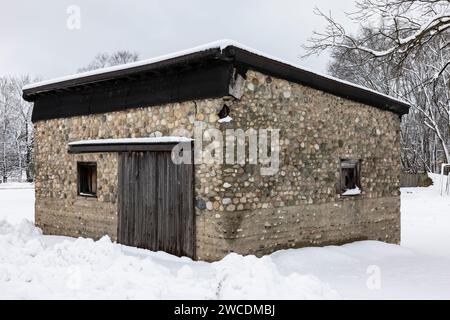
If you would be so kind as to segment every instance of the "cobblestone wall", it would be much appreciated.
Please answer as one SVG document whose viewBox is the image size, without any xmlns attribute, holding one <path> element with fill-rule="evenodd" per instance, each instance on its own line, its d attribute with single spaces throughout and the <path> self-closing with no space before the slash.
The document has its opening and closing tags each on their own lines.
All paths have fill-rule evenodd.
<svg viewBox="0 0 450 320">
<path fill-rule="evenodd" d="M 400 122 L 397 115 L 337 97 L 303 86 L 250 71 L 247 75 L 244 94 L 241 100 L 215 99 L 128 110 L 119 112 L 36 122 L 36 223 L 47 233 L 98 238 L 107 233 L 115 240 L 117 225 L 117 154 L 103 154 L 69 155 L 67 151 L 69 142 L 84 139 L 117 138 L 169 135 L 176 129 L 185 129 L 192 134 L 195 120 L 203 122 L 206 128 L 231 129 L 267 128 L 280 129 L 281 146 L 279 171 L 273 176 L 262 176 L 258 165 L 196 164 L 195 194 L 196 204 L 197 254 L 199 259 L 215 261 L 231 251 L 247 254 L 267 254 L 277 249 L 345 242 L 364 239 L 375 239 L 392 242 L 399 242 L 400 233 L 399 162 L 399 138 Z M 361 159 L 362 196 L 342 198 L 337 190 L 340 174 L 340 158 Z M 77 196 L 76 161 L 98 161 L 98 198 L 85 198 Z M 219 124 L 217 115 L 225 102 L 230 106 L 232 122 Z"/>
<path fill-rule="evenodd" d="M 91 139 L 124 138 L 170 135 L 176 129 L 184 129 L 192 133 L 194 121 L 200 121 L 205 123 L 205 128 L 217 127 L 217 114 L 222 106 L 222 99 L 214 99 L 195 102 L 187 102 L 157 107 L 142 108 L 104 114 L 40 121 L 35 124 L 36 197 L 36 223 L 48 234 L 56 234 L 97 238 L 107 234 L 116 240 L 117 226 L 117 154 L 111 153 L 74 155 L 68 153 L 68 142 Z M 98 198 L 81 197 L 77 195 L 77 161 L 97 161 L 98 183 Z"/>
<path fill-rule="evenodd" d="M 224 165 L 198 174 L 197 193 L 205 203 L 205 209 L 198 209 L 199 216 L 197 220 L 198 254 L 202 259 L 215 260 L 232 251 L 244 254 L 266 254 L 278 249 L 346 242 L 365 239 L 373 239 L 397 243 L 400 239 L 400 206 L 399 187 L 400 165 L 399 155 L 400 149 L 399 140 L 400 120 L 395 114 L 333 96 L 329 94 L 250 71 L 248 72 L 244 96 L 230 107 L 233 121 L 222 125 L 222 129 L 275 128 L 280 130 L 280 167 L 278 173 L 272 176 L 261 176 L 259 167 L 252 165 Z M 361 159 L 361 178 L 362 196 L 342 198 L 339 191 L 340 173 L 340 159 Z M 209 183 L 214 177 L 214 184 Z"/>
</svg>

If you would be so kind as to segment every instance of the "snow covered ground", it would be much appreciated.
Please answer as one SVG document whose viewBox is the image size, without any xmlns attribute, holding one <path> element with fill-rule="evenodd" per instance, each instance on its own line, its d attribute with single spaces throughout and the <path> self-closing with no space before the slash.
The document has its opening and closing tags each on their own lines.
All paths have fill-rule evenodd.
<svg viewBox="0 0 450 320">
<path fill-rule="evenodd" d="M 32 184 L 26 183 L 9 183 L 5 184 L 0 184 L 0 222 L 2 219 L 12 223 L 20 223 L 24 218 L 34 222 L 34 188 Z"/>
<path fill-rule="evenodd" d="M 439 175 L 433 175 L 434 185 L 428 188 L 402 188 L 402 245 L 412 248 L 419 252 L 450 257 L 450 196 L 444 197 L 440 196 L 439 188 L 440 180 Z"/>
<path fill-rule="evenodd" d="M 95 299 L 162 299 L 166 298 L 181 299 L 381 299 L 436 299 L 450 298 L 450 197 L 440 197 L 437 186 L 426 188 L 402 188 L 402 246 L 392 245 L 374 241 L 365 241 L 339 246 L 284 250 L 259 259 L 252 256 L 243 257 L 233 253 L 217 263 L 195 262 L 187 258 L 178 258 L 162 252 L 153 252 L 114 244 L 106 237 L 97 242 L 87 239 L 77 239 L 44 235 L 28 221 L 33 221 L 33 191 L 30 185 L 0 185 L 0 299 L 76 299 L 80 298 Z M 29 220 L 20 222 L 23 217 Z"/>
</svg>

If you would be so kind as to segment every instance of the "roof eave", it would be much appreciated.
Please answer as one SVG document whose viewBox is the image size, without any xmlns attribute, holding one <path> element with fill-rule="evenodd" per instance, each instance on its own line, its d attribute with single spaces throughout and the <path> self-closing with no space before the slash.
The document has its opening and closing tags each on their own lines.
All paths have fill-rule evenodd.
<svg viewBox="0 0 450 320">
<path fill-rule="evenodd" d="M 382 109 L 393 112 L 401 116 L 409 112 L 410 105 L 393 98 L 350 84 L 327 77 L 274 60 L 248 51 L 234 46 L 230 46 L 225 49 L 223 54 L 228 57 L 234 57 L 235 63 L 243 65 L 249 69 L 255 69 L 255 71 L 260 71 L 265 74 L 281 78 L 339 96 L 343 98 L 369 105 Z"/>
<path fill-rule="evenodd" d="M 155 62 L 131 67 L 125 65 L 117 70 L 90 74 L 76 76 L 67 80 L 57 81 L 23 90 L 23 98 L 27 101 L 33 102 L 39 94 L 43 94 L 47 92 L 65 90 L 111 80 L 121 79 L 160 70 L 179 65 L 204 61 L 206 59 L 218 59 L 226 61 L 232 61 L 236 66 L 250 69 L 310 87 L 344 98 L 393 112 L 401 116 L 408 113 L 410 105 L 399 100 L 350 83 L 327 76 L 318 74 L 272 58 L 233 45 L 229 45 L 225 47 L 214 47 Z"/>
<path fill-rule="evenodd" d="M 203 51 L 191 53 L 186 55 L 169 59 L 154 63 L 118 70 L 80 77 L 44 85 L 23 90 L 23 99 L 29 102 L 32 102 L 36 99 L 37 95 L 47 92 L 58 90 L 63 90 L 80 86 L 122 78 L 130 77 L 131 76 L 169 67 L 180 64 L 196 61 L 200 61 L 206 58 L 218 59 L 221 55 L 221 51 L 220 48 L 214 48 L 210 49 L 207 49 Z"/>
</svg>

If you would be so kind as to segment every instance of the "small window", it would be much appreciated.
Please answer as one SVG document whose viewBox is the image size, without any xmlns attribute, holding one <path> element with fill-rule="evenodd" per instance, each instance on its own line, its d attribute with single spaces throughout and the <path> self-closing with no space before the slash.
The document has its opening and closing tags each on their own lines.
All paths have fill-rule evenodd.
<svg viewBox="0 0 450 320">
<path fill-rule="evenodd" d="M 341 195 L 346 196 L 355 196 L 361 194 L 360 173 L 360 160 L 351 160 L 345 159 L 341 161 L 341 179 L 340 183 Z"/>
<path fill-rule="evenodd" d="M 78 178 L 78 195 L 85 197 L 97 197 L 97 164 L 94 162 L 77 162 Z"/>
</svg>

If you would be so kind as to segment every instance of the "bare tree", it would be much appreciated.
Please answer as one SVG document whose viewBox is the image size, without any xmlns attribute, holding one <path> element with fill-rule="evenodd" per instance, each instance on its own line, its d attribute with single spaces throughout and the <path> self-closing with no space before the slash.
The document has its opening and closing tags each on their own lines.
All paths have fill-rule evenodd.
<svg viewBox="0 0 450 320">
<path fill-rule="evenodd" d="M 33 107 L 33 104 L 25 101 L 22 97 L 22 88 L 29 83 L 39 81 L 39 79 L 31 79 L 29 75 L 12 78 L 10 79 L 13 93 L 16 119 L 15 124 L 16 122 L 16 145 L 19 153 L 18 158 L 19 166 L 20 170 L 25 169 L 26 179 L 28 181 L 34 181 L 33 148 L 33 125 L 31 120 Z"/>
<path fill-rule="evenodd" d="M 442 43 L 450 39 L 450 35 L 446 39 L 440 37 L 426 45 L 426 50 L 421 51 L 413 61 L 409 61 L 405 66 L 399 89 L 405 99 L 409 101 L 413 107 L 412 113 L 408 120 L 413 117 L 419 117 L 422 123 L 429 132 L 424 132 L 425 136 L 432 134 L 431 138 L 436 141 L 430 144 L 435 155 L 429 156 L 429 166 L 432 171 L 437 171 L 440 166 L 437 159 L 442 158 L 444 162 L 448 163 L 450 159 L 450 72 L 446 71 L 441 73 L 441 75 L 432 81 L 424 81 L 424 79 L 430 79 L 442 65 L 444 61 L 450 60 L 450 49 L 446 53 L 441 51 Z M 442 151 L 442 155 L 438 153 Z"/>
<path fill-rule="evenodd" d="M 320 53 L 325 50 L 339 47 L 349 52 L 356 50 L 374 59 L 396 61 L 399 71 L 406 60 L 419 51 L 429 42 L 440 34 L 447 33 L 450 29 L 450 2 L 446 0 L 360 0 L 355 3 L 359 11 L 347 15 L 351 20 L 361 26 L 362 33 L 358 36 L 350 35 L 344 27 L 332 18 L 331 14 L 327 15 L 316 8 L 316 12 L 326 20 L 327 26 L 324 32 L 316 32 L 305 47 L 308 54 Z M 450 60 L 447 60 L 437 69 L 433 78 L 438 78 L 450 65 Z M 382 46 L 378 47 L 373 46 L 373 37 L 382 42 Z M 448 50 L 450 42 L 445 42 L 440 50 Z"/>
<path fill-rule="evenodd" d="M 8 179 L 9 165 L 9 150 L 11 141 L 10 137 L 11 123 L 11 117 L 10 117 L 13 104 L 12 90 L 11 85 L 7 78 L 0 78 L 0 123 L 1 141 L 2 145 L 1 150 L 1 156 L 0 160 L 1 166 L 1 176 L 3 183 L 6 183 Z"/>
<path fill-rule="evenodd" d="M 450 130 L 450 102 L 449 98 L 450 86 L 450 2 L 442 0 L 361 0 L 357 2 L 357 11 L 347 16 L 359 25 L 359 33 L 352 35 L 330 15 L 325 15 L 320 10 L 315 11 L 327 21 L 327 28 L 322 32 L 316 32 L 305 47 L 307 55 L 318 54 L 328 49 L 331 53 L 332 61 L 328 69 L 333 75 L 409 101 L 413 108 L 402 123 L 402 165 L 411 171 L 421 169 L 436 171 L 440 162 L 449 162 Z"/>
<path fill-rule="evenodd" d="M 139 54 L 135 52 L 130 52 L 125 50 L 121 50 L 116 52 L 111 55 L 110 54 L 109 63 L 112 66 L 117 65 L 124 64 L 137 61 L 139 60 Z"/>
<path fill-rule="evenodd" d="M 138 61 L 139 57 L 139 54 L 135 52 L 130 52 L 126 50 L 121 50 L 111 54 L 105 53 L 100 53 L 85 67 L 78 69 L 78 72 L 84 72 L 98 69 L 128 63 Z"/>
<path fill-rule="evenodd" d="M 20 77 L 4 77 L 0 78 L 0 141 L 1 145 L 0 168 L 1 177 L 3 182 L 7 182 L 9 177 L 13 177 L 21 180 L 25 171 L 27 181 L 32 181 L 34 177 L 33 168 L 33 126 L 31 121 L 31 117 L 33 105 L 27 102 L 22 99 L 22 87 L 31 82 L 30 76 L 22 76 Z M 32 80 L 37 81 L 38 79 Z"/>
</svg>

